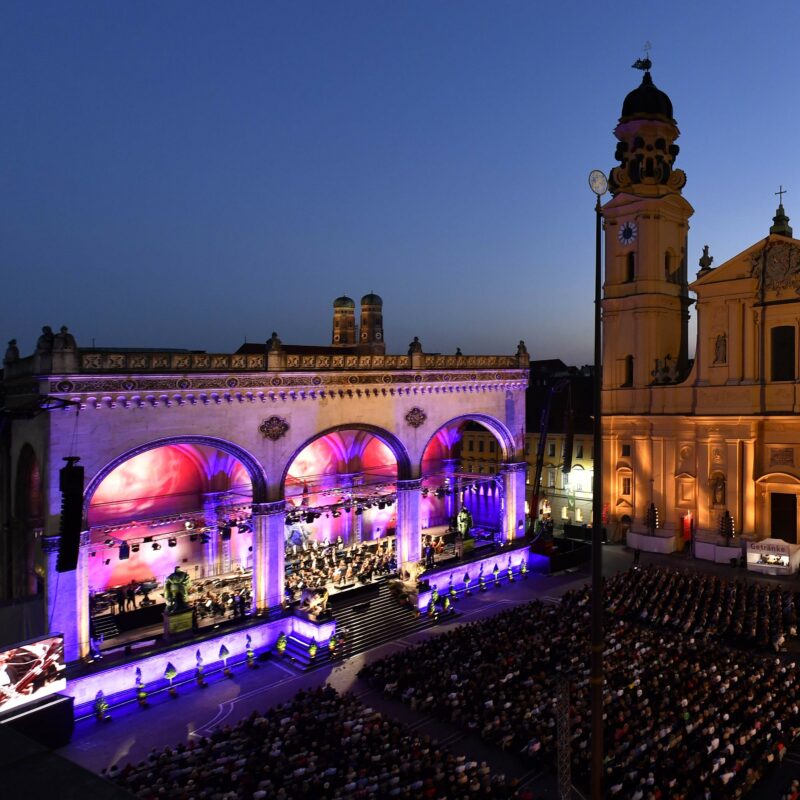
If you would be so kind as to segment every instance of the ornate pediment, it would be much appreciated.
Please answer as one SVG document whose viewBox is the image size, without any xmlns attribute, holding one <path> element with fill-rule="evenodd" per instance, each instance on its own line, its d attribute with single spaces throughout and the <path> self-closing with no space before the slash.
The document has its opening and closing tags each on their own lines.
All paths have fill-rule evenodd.
<svg viewBox="0 0 800 800">
<path fill-rule="evenodd" d="M 791 290 L 796 294 L 800 294 L 800 247 L 790 242 L 771 242 L 758 252 L 751 255 L 751 276 L 757 279 L 759 293 L 763 289 L 767 291 L 773 291 L 780 296 L 783 292 Z"/>
</svg>

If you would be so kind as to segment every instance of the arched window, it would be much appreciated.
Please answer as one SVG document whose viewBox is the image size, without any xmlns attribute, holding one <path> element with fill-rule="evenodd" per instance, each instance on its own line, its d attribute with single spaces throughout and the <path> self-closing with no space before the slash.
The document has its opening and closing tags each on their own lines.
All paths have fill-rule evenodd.
<svg viewBox="0 0 800 800">
<path fill-rule="evenodd" d="M 794 381 L 796 372 L 795 367 L 795 331 L 794 326 L 776 326 L 771 329 L 771 380 L 776 381 Z"/>
<path fill-rule="evenodd" d="M 627 355 L 624 360 L 624 369 L 622 387 L 628 387 L 633 386 L 633 377 L 634 359 L 632 355 Z"/>
<path fill-rule="evenodd" d="M 632 251 L 627 254 L 625 265 L 625 278 L 624 282 L 633 282 L 635 279 L 635 255 Z"/>
</svg>

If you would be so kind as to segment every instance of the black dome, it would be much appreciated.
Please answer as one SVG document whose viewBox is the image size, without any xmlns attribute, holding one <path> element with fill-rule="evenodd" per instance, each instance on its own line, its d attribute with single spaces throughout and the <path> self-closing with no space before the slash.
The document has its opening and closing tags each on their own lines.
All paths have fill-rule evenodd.
<svg viewBox="0 0 800 800">
<path fill-rule="evenodd" d="M 352 299 L 347 296 L 343 295 L 335 299 L 333 304 L 334 308 L 355 308 L 355 303 Z"/>
<path fill-rule="evenodd" d="M 620 121 L 625 121 L 632 118 L 651 118 L 662 119 L 674 123 L 672 102 L 668 96 L 654 85 L 649 71 L 645 71 L 641 84 L 627 95 L 624 101 Z"/>
</svg>

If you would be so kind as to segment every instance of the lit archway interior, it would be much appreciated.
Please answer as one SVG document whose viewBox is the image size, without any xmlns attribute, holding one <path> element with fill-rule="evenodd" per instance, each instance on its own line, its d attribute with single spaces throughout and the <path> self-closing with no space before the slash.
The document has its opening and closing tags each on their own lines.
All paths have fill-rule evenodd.
<svg viewBox="0 0 800 800">
<path fill-rule="evenodd" d="M 500 470 L 503 461 L 502 446 L 496 435 L 479 422 L 459 420 L 441 427 L 432 438 L 424 451 L 421 466 L 422 484 L 421 523 L 423 530 L 450 526 L 461 507 L 466 507 L 471 513 L 474 525 L 487 531 L 499 531 L 501 527 L 502 497 Z"/>
<path fill-rule="evenodd" d="M 126 460 L 106 476 L 90 499 L 88 522 L 90 530 L 89 586 L 97 594 L 132 582 L 161 585 L 178 564 L 194 581 L 219 575 L 240 573 L 250 569 L 252 560 L 252 527 L 248 521 L 252 499 L 251 480 L 242 463 L 229 454 L 213 447 L 195 444 L 170 444 L 148 450 Z"/>
<path fill-rule="evenodd" d="M 335 542 L 340 536 L 345 546 L 394 535 L 396 530 L 396 501 L 397 460 L 391 448 L 374 434 L 360 430 L 343 430 L 327 434 L 311 442 L 297 455 L 288 469 L 285 485 L 287 508 L 286 543 L 289 548 L 314 540 L 321 543 L 326 541 Z"/>
</svg>

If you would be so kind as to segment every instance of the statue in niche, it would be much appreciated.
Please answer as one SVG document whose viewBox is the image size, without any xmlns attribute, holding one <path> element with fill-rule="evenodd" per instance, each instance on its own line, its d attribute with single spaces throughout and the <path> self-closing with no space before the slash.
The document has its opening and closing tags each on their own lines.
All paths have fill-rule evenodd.
<svg viewBox="0 0 800 800">
<path fill-rule="evenodd" d="M 467 536 L 469 533 L 473 525 L 473 519 L 471 514 L 466 507 L 462 507 L 457 516 L 456 521 L 458 533 L 462 536 Z"/>
<path fill-rule="evenodd" d="M 720 334 L 715 338 L 714 353 L 714 364 L 726 364 L 727 360 L 727 338 L 725 334 Z"/>
<path fill-rule="evenodd" d="M 188 593 L 190 581 L 190 576 L 176 564 L 175 570 L 165 579 L 165 592 L 167 604 L 167 612 L 171 614 L 180 612 L 188 609 Z"/>
<path fill-rule="evenodd" d="M 714 506 L 724 506 L 726 501 L 726 488 L 724 475 L 716 475 L 712 480 L 712 501 Z"/>
</svg>

